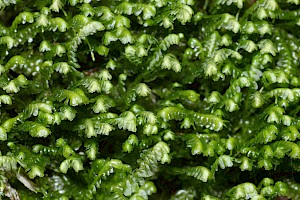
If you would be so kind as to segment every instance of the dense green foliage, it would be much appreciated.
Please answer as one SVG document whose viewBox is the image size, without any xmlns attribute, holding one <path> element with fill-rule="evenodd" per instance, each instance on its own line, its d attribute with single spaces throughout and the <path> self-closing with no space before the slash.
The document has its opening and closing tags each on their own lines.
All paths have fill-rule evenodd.
<svg viewBox="0 0 300 200">
<path fill-rule="evenodd" d="M 300 199 L 300 37 L 300 0 L 91 0 L 0 0 L 0 168 L 0 199 L 128 199 L 132 200 L 155 199 L 185 200 L 200 199 L 210 200 L 223 199 L 273 199 L 279 196 L 287 196 L 292 199 Z"/>
</svg>

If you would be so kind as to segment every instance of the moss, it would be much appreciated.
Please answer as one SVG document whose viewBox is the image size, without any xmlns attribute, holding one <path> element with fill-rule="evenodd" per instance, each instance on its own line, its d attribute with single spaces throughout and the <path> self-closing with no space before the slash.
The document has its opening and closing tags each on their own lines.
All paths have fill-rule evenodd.
<svg viewBox="0 0 300 200">
<path fill-rule="evenodd" d="M 0 0 L 0 168 L 0 197 L 11 199 L 203 199 L 266 199 L 285 198 L 298 199 L 300 143 L 299 103 L 300 99 L 299 60 L 300 2 L 296 0 L 213 0 L 209 1 L 177 0 L 104 1 L 76 0 L 48 0 L 42 1 Z"/>
</svg>

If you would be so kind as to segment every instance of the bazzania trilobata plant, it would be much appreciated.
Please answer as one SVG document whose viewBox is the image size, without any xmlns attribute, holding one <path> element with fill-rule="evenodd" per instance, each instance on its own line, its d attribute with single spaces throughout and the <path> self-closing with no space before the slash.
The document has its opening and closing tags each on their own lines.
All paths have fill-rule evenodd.
<svg viewBox="0 0 300 200">
<path fill-rule="evenodd" d="M 0 184 L 0 198 L 13 200 L 24 199 L 61 199 L 138 200 L 155 199 L 185 200 L 250 199 L 257 200 L 270 199 L 300 199 L 300 132 L 300 0 L 294 0 L 42 0 L 0 0 Z"/>
</svg>

